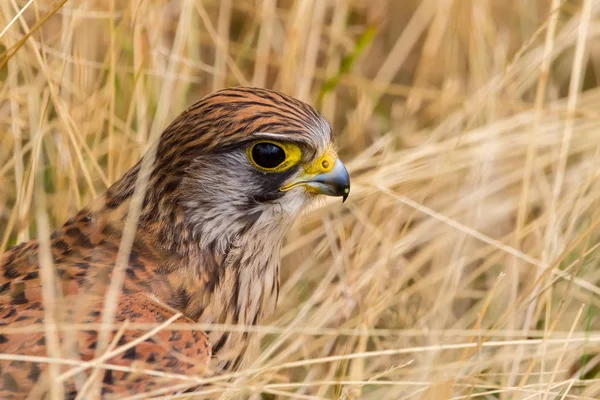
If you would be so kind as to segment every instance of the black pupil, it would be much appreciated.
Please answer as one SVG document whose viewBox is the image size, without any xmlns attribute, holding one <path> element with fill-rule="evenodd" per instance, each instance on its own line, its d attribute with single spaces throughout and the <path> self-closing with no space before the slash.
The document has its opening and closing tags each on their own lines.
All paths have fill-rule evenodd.
<svg viewBox="0 0 600 400">
<path fill-rule="evenodd" d="M 255 163 L 259 166 L 265 168 L 274 168 L 278 166 L 285 161 L 285 151 L 280 147 L 274 144 L 270 143 L 259 143 L 254 145 L 252 149 L 252 156 Z"/>
</svg>

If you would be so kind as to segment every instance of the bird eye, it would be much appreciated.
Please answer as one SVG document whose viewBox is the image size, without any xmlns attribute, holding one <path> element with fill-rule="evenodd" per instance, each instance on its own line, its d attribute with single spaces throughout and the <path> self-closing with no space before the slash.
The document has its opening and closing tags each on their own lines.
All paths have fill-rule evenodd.
<svg viewBox="0 0 600 400">
<path fill-rule="evenodd" d="M 261 140 L 254 143 L 246 148 L 247 155 L 252 164 L 259 170 L 265 172 L 281 172 L 286 170 L 297 164 L 302 158 L 302 150 L 296 144 L 289 142 L 282 142 L 267 140 Z"/>
<path fill-rule="evenodd" d="M 267 169 L 271 169 L 275 168 L 284 162 L 286 158 L 286 154 L 284 149 L 277 145 L 273 143 L 267 142 L 260 142 L 255 144 L 252 148 L 251 155 L 254 162 L 260 167 Z"/>
</svg>

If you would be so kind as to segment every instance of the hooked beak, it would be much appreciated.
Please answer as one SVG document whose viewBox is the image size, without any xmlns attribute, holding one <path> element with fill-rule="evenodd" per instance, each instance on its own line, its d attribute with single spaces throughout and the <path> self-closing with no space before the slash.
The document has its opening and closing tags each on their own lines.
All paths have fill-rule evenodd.
<svg viewBox="0 0 600 400">
<path fill-rule="evenodd" d="M 280 188 L 281 191 L 286 191 L 298 186 L 304 186 L 309 192 L 331 196 L 341 196 L 344 203 L 350 193 L 350 180 L 348 172 L 346 168 L 342 162 L 333 151 L 328 151 L 325 155 L 317 160 L 295 179 Z"/>
</svg>

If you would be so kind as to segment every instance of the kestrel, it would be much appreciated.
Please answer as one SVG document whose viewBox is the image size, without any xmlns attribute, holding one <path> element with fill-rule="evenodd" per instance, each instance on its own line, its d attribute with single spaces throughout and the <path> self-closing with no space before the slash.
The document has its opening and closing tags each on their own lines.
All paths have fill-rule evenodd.
<svg viewBox="0 0 600 400">
<path fill-rule="evenodd" d="M 318 112 L 305 103 L 281 93 L 264 89 L 239 87 L 214 92 L 185 110 L 162 132 L 148 175 L 129 255 L 124 264 L 124 280 L 114 316 L 116 323 L 162 323 L 178 316 L 176 323 L 258 324 L 272 312 L 278 298 L 280 250 L 285 233 L 304 208 L 320 194 L 347 198 L 350 187 L 348 172 L 332 147 L 330 125 Z M 104 193 L 60 227 L 49 237 L 57 303 L 53 309 L 58 328 L 53 344 L 43 330 L 47 312 L 42 281 L 49 268 L 42 264 L 43 248 L 38 241 L 24 242 L 4 254 L 0 261 L 0 361 L 0 399 L 47 396 L 50 389 L 48 355 L 58 348 L 63 363 L 57 372 L 67 398 L 88 389 L 94 365 L 74 367 L 97 356 L 98 330 L 60 330 L 61 324 L 100 323 L 108 288 L 113 281 L 117 256 L 126 227 L 144 158 L 154 156 L 147 154 Z M 203 376 L 212 357 L 211 370 L 233 370 L 243 357 L 246 333 L 206 332 L 191 329 L 163 330 L 147 338 L 141 337 L 148 332 L 125 327 L 120 331 L 110 330 L 107 349 L 127 348 L 103 359 L 97 382 L 102 394 L 134 394 L 164 388 L 178 381 L 146 373 L 150 370 L 183 376 Z M 33 324 L 41 329 L 28 330 Z"/>
</svg>

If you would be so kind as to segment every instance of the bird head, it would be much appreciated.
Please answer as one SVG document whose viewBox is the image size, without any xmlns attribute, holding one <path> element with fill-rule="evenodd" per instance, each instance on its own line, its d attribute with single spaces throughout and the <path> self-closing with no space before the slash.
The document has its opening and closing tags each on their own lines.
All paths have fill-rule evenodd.
<svg viewBox="0 0 600 400">
<path fill-rule="evenodd" d="M 309 105 L 284 94 L 264 89 L 238 87 L 218 91 L 204 98 L 183 112 L 162 134 L 158 146 L 142 219 L 151 220 L 158 218 L 164 227 L 162 241 L 180 243 L 190 241 L 221 248 L 242 235 L 269 231 L 271 239 L 275 235 L 281 236 L 306 206 L 320 195 L 347 197 L 350 189 L 349 175 L 332 144 L 331 127 L 325 119 Z"/>
</svg>

